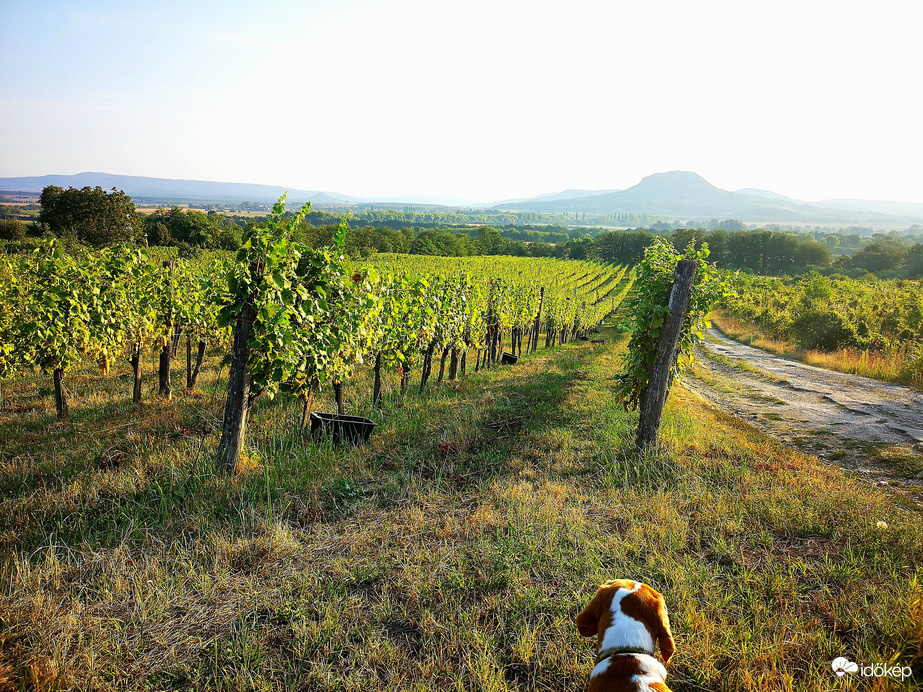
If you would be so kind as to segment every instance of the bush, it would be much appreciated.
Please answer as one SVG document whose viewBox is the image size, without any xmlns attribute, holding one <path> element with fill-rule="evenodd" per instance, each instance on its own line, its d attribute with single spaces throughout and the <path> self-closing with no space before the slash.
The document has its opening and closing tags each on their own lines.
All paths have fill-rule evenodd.
<svg viewBox="0 0 923 692">
<path fill-rule="evenodd" d="M 827 351 L 833 351 L 839 348 L 850 347 L 857 347 L 859 340 L 855 329 L 843 315 L 837 312 L 811 309 L 799 315 L 792 323 L 792 328 L 803 348 Z"/>
</svg>

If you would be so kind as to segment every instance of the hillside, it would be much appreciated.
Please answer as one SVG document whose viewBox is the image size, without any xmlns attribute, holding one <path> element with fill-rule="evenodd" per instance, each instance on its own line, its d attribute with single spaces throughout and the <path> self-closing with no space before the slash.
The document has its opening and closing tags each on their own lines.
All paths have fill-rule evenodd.
<svg viewBox="0 0 923 692">
<path fill-rule="evenodd" d="M 746 189 L 731 192 L 716 187 L 694 172 L 672 171 L 648 176 L 636 185 L 624 190 L 600 190 L 570 189 L 529 198 L 508 200 L 488 205 L 449 196 L 404 195 L 393 197 L 362 198 L 340 193 L 294 189 L 278 186 L 129 176 L 87 172 L 79 174 L 0 178 L 0 191 L 39 192 L 47 185 L 81 188 L 85 186 L 122 189 L 137 202 L 181 202 L 274 203 L 287 191 L 289 206 L 309 201 L 316 205 L 360 204 L 372 208 L 391 208 L 411 204 L 431 207 L 478 208 L 520 212 L 610 214 L 624 213 L 660 216 L 681 219 L 735 219 L 752 223 L 806 223 L 854 225 L 904 226 L 923 222 L 923 204 L 867 200 L 832 200 L 806 203 L 768 190 Z"/>
<path fill-rule="evenodd" d="M 300 190 L 276 186 L 236 183 L 129 176 L 95 172 L 85 172 L 74 175 L 50 175 L 30 177 L 0 178 L 0 190 L 40 192 L 47 185 L 81 188 L 86 186 L 121 189 L 137 202 L 162 200 L 179 201 L 243 202 L 274 203 L 287 191 L 289 204 L 311 201 L 316 204 L 341 204 L 347 200 L 346 196 L 328 192 Z"/>
<path fill-rule="evenodd" d="M 751 222 L 874 223 L 894 223 L 923 218 L 923 204 L 904 204 L 845 200 L 817 203 L 798 201 L 769 191 L 753 190 L 728 191 L 717 188 L 700 176 L 691 172 L 674 171 L 648 176 L 636 185 L 625 190 L 609 191 L 592 194 L 582 190 L 570 195 L 563 193 L 550 197 L 545 195 L 526 200 L 498 203 L 494 208 L 512 210 L 526 210 L 550 213 L 577 212 L 604 214 L 627 213 L 659 215 L 684 218 L 732 218 Z"/>
</svg>

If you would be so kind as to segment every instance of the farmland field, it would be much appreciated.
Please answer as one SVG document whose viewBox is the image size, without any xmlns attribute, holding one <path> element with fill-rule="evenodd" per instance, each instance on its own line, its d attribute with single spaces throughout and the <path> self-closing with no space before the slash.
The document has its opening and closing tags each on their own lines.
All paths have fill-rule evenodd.
<svg viewBox="0 0 923 692">
<path fill-rule="evenodd" d="M 211 344 L 197 386 L 156 398 L 149 350 L 144 353 L 142 402 L 131 404 L 132 371 L 121 354 L 106 375 L 84 358 L 68 375 L 71 417 L 58 419 L 49 376 L 23 371 L 4 380 L 0 425 L 0 575 L 0 687 L 51 689 L 580 690 L 593 664 L 592 644 L 578 636 L 573 619 L 602 581 L 620 576 L 645 581 L 665 594 L 678 650 L 668 667 L 673 690 L 844 690 L 829 664 L 837 657 L 910 668 L 913 678 L 878 680 L 876 689 L 912 689 L 923 676 L 923 517 L 891 495 L 809 454 L 794 451 L 675 386 L 665 414 L 662 450 L 639 457 L 631 444 L 636 417 L 617 403 L 613 381 L 627 339 L 607 321 L 593 343 L 560 334 L 575 321 L 577 306 L 562 300 L 548 340 L 545 321 L 535 351 L 525 347 L 516 365 L 480 367 L 476 352 L 490 344 L 457 342 L 468 355 L 467 373 L 402 392 L 397 374 L 387 371 L 381 408 L 374 407 L 371 363 L 359 367 L 345 386 L 344 409 L 379 423 L 367 445 L 338 447 L 301 435 L 302 402 L 286 395 L 255 400 L 244 453 L 234 475 L 215 472 L 214 459 L 227 382 L 226 341 Z M 567 291 L 593 291 L 588 307 L 619 308 L 632 279 L 626 268 L 566 262 Z M 320 388 L 314 410 L 335 410 L 330 387 Z M 520 266 L 530 281 L 541 281 L 549 270 L 539 263 Z M 375 265 L 383 276 L 401 259 L 387 257 Z"/>
</svg>

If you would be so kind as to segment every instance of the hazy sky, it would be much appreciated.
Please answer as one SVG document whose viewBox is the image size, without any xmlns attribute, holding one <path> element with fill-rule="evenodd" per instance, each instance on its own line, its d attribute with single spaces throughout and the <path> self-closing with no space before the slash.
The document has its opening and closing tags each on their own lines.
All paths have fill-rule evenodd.
<svg viewBox="0 0 923 692">
<path fill-rule="evenodd" d="M 271 184 L 365 196 L 420 194 L 493 201 L 573 188 L 622 189 L 655 172 L 689 169 L 724 189 L 759 187 L 806 200 L 844 197 L 923 202 L 923 115 L 921 101 L 920 3 L 916 0 L 726 0 L 555 0 L 243 0 L 204 1 L 0 0 L 0 177 L 101 171 L 119 174 Z"/>
</svg>

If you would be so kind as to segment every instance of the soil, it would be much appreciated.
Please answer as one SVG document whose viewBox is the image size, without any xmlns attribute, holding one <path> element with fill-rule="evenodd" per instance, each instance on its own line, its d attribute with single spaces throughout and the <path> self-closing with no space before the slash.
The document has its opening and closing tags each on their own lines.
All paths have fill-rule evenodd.
<svg viewBox="0 0 923 692">
<path fill-rule="evenodd" d="M 867 378 L 816 368 L 732 341 L 712 327 L 699 350 L 694 371 L 682 381 L 686 387 L 718 408 L 751 424 L 787 445 L 816 456 L 887 489 L 919 509 L 923 509 L 923 392 Z"/>
</svg>

